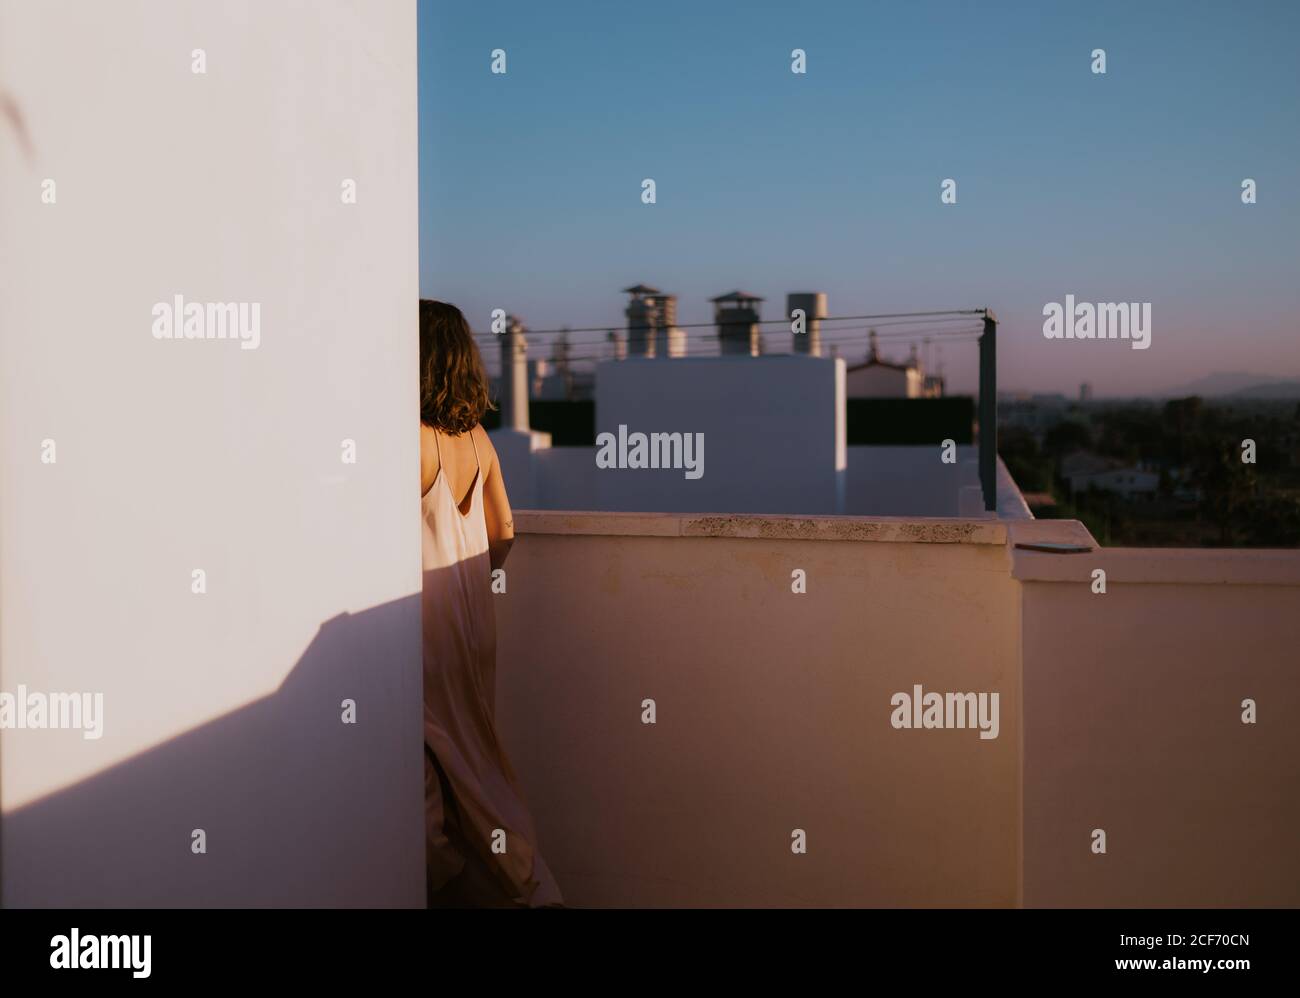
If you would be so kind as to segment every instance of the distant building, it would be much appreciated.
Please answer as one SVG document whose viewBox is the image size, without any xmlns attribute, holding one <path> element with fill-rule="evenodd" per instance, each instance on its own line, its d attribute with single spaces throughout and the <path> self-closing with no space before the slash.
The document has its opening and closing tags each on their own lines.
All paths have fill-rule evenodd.
<svg viewBox="0 0 1300 998">
<path fill-rule="evenodd" d="M 791 294 L 786 305 L 803 309 L 811 334 L 794 334 L 791 354 L 766 354 L 759 330 L 759 296 L 738 290 L 713 299 L 721 356 L 682 357 L 671 363 L 676 299 L 647 285 L 629 287 L 627 355 L 615 333 L 594 348 L 595 358 L 570 349 L 568 338 L 561 332 L 547 359 L 528 359 L 524 324 L 512 316 L 501 344 L 500 414 L 489 428 L 517 508 L 700 512 L 716 509 L 774 513 L 987 516 L 972 437 L 973 409 L 970 399 L 925 399 L 942 393 L 942 377 L 927 377 L 915 346 L 905 364 L 882 359 L 873 333 L 866 362 L 849 372 L 833 344 L 820 343 L 820 324 L 826 317 L 825 296 L 817 291 Z M 1030 514 L 1005 467 L 998 463 L 996 493 L 1002 515 L 1021 517 Z M 956 440 L 956 462 L 934 461 L 936 440 Z M 595 360 L 595 371 L 575 370 L 575 363 Z"/>
<path fill-rule="evenodd" d="M 1121 467 L 1112 470 L 1070 479 L 1072 491 L 1085 491 L 1091 488 L 1116 493 L 1126 498 L 1151 497 L 1157 493 L 1159 486 L 1159 474 L 1137 467 Z"/>
<path fill-rule="evenodd" d="M 530 358 L 527 362 L 527 371 L 528 393 L 530 399 L 535 399 L 541 397 L 563 397 L 565 393 L 555 391 L 556 381 L 550 361 L 542 358 Z"/>
<path fill-rule="evenodd" d="M 1080 385 L 1079 392 L 1079 402 L 1088 402 L 1092 400 L 1093 396 L 1093 390 L 1090 383 L 1085 382 Z"/>
<path fill-rule="evenodd" d="M 531 435 L 511 429 L 490 429 L 515 508 L 657 512 L 706 512 L 719 509 L 740 512 L 987 517 L 976 449 L 969 436 L 974 408 L 960 399 L 847 399 L 844 360 L 795 354 L 686 357 L 670 363 L 647 357 L 597 363 L 594 402 L 534 400 L 539 418 Z M 1025 519 L 1030 513 L 1003 464 L 997 464 L 996 502 L 1001 515 Z M 863 406 L 874 409 L 866 416 L 906 435 L 910 420 L 929 421 L 931 439 L 891 440 L 863 424 Z M 937 461 L 936 439 L 957 439 L 953 462 Z"/>
<path fill-rule="evenodd" d="M 1128 466 L 1118 460 L 1082 451 L 1069 454 L 1061 460 L 1060 475 L 1068 482 L 1071 493 L 1084 492 L 1093 489 L 1114 493 L 1125 498 L 1152 497 L 1159 491 L 1160 477 L 1158 473 L 1143 466 Z"/>
<path fill-rule="evenodd" d="M 934 397 L 942 394 L 943 383 L 941 378 L 927 379 L 914 346 L 907 362 L 897 363 L 883 359 L 879 352 L 876 333 L 873 329 L 869 335 L 869 345 L 866 360 L 847 369 L 847 398 L 911 398 Z"/>
</svg>

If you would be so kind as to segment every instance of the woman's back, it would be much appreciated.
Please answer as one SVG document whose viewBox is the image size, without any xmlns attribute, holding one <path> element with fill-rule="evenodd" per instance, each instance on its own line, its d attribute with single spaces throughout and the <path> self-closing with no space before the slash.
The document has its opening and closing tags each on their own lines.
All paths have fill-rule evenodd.
<svg viewBox="0 0 1300 998">
<path fill-rule="evenodd" d="M 480 632 L 486 641 L 494 635 L 490 586 L 489 544 L 483 498 L 484 476 L 473 431 L 452 437 L 422 425 L 422 438 L 431 439 L 431 447 L 422 446 L 422 467 L 432 469 L 432 482 L 426 482 L 422 498 L 423 534 L 422 555 L 425 619 L 436 613 L 445 641 L 450 632 Z M 473 657 L 482 659 L 494 652 L 492 640 Z M 469 449 L 473 455 L 466 461 L 462 451 Z M 429 478 L 428 470 L 422 470 L 422 479 Z M 447 619 L 447 614 L 455 614 L 457 619 Z"/>
<path fill-rule="evenodd" d="M 444 591 L 459 590 L 459 596 L 446 605 L 490 615 L 492 609 L 488 593 L 490 566 L 488 535 L 483 499 L 484 474 L 474 434 L 483 432 L 477 427 L 466 434 L 448 435 L 422 424 L 422 506 L 424 522 L 422 556 L 427 604 L 431 584 Z M 430 580 L 427 573 L 435 570 L 447 573 L 447 577 Z"/>
<path fill-rule="evenodd" d="M 470 491 L 480 473 L 477 435 L 482 434 L 486 442 L 486 435 L 480 426 L 466 433 L 451 436 L 421 423 L 421 454 L 422 494 L 427 494 L 440 475 L 445 478 L 452 494 L 459 504 L 468 500 Z"/>
</svg>

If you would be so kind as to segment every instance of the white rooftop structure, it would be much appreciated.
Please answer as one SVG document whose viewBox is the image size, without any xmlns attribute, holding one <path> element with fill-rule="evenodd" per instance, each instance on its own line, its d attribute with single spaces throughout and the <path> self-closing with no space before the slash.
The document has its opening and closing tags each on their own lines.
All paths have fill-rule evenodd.
<svg viewBox="0 0 1300 998">
<path fill-rule="evenodd" d="M 549 434 L 507 429 L 492 432 L 514 505 L 519 508 L 657 512 L 712 512 L 939 516 L 984 515 L 974 446 L 848 446 L 846 435 L 846 367 L 844 359 L 804 355 L 685 357 L 666 364 L 646 357 L 600 363 L 596 371 L 596 427 L 597 447 L 552 447 Z M 1028 511 L 1014 483 L 999 464 L 999 515 L 1028 518 Z"/>
</svg>

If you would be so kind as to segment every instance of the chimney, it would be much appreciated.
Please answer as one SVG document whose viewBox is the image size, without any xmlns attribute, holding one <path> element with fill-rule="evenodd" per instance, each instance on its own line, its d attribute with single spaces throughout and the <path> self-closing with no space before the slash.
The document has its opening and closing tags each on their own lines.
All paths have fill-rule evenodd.
<svg viewBox="0 0 1300 998">
<path fill-rule="evenodd" d="M 676 327 L 676 296 L 664 294 L 655 288 L 639 284 L 622 290 L 632 296 L 625 311 L 628 321 L 627 354 L 636 357 L 660 357 L 683 356 L 685 352 L 684 332 Z"/>
<path fill-rule="evenodd" d="M 867 362 L 875 362 L 879 360 L 877 341 L 877 334 L 875 330 L 871 328 L 868 335 L 868 345 Z"/>
<path fill-rule="evenodd" d="M 609 345 L 611 358 L 618 361 L 626 360 L 627 354 L 627 345 L 616 330 L 610 329 L 607 334 L 607 341 Z"/>
<path fill-rule="evenodd" d="M 572 398 L 573 378 L 570 363 L 570 354 L 569 331 L 568 327 L 564 327 L 552 344 L 552 363 L 555 373 L 559 376 L 564 398 Z"/>
<path fill-rule="evenodd" d="M 501 380 L 502 428 L 530 432 L 529 414 L 527 346 L 524 327 L 521 320 L 513 316 L 507 316 L 507 329 L 501 339 Z"/>
<path fill-rule="evenodd" d="M 569 366 L 569 360 L 570 348 L 568 327 L 564 327 L 552 343 L 552 355 L 551 359 L 557 371 L 561 373 L 567 373 Z"/>
<path fill-rule="evenodd" d="M 759 321 L 758 304 L 764 300 L 753 294 L 737 290 L 711 299 L 715 307 L 715 318 L 721 353 L 725 355 L 742 355 L 759 356 L 762 350 L 762 343 L 758 325 Z"/>
<path fill-rule="evenodd" d="M 827 317 L 827 294 L 817 292 L 797 292 L 787 294 L 787 316 L 791 316 L 795 309 L 802 309 L 805 316 L 805 331 L 803 335 L 793 334 L 792 353 L 821 356 L 821 320 Z"/>
</svg>

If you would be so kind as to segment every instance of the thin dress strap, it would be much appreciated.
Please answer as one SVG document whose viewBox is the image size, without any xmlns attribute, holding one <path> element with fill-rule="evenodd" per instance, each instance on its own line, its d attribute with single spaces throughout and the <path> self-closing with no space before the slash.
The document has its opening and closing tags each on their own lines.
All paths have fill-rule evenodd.
<svg viewBox="0 0 1300 998">
<path fill-rule="evenodd" d="M 439 474 L 441 474 L 443 469 L 440 448 L 440 434 L 437 428 L 433 428 L 435 435 L 435 443 L 439 466 Z"/>
<path fill-rule="evenodd" d="M 476 461 L 476 465 L 477 473 L 481 474 L 481 465 L 474 436 L 473 428 L 469 432 L 474 450 Z"/>
</svg>

